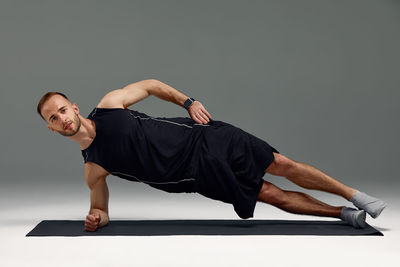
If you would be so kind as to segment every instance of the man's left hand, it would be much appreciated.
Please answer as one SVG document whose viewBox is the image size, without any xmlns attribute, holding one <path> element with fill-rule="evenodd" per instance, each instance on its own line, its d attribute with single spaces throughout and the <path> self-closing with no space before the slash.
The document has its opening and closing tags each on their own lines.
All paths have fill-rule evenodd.
<svg viewBox="0 0 400 267">
<path fill-rule="evenodd" d="M 202 123 L 206 124 L 208 123 L 211 116 L 204 107 L 199 101 L 195 100 L 190 106 L 188 110 L 189 114 L 194 121 L 198 123 Z"/>
</svg>

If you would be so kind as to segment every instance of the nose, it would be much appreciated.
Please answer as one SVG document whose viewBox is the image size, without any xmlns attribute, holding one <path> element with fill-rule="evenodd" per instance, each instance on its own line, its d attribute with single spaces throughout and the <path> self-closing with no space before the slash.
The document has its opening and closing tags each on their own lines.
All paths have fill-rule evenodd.
<svg viewBox="0 0 400 267">
<path fill-rule="evenodd" d="M 60 117 L 60 121 L 62 121 L 62 125 L 65 126 L 69 121 L 70 120 L 66 117 L 68 116 L 62 115 Z"/>
</svg>

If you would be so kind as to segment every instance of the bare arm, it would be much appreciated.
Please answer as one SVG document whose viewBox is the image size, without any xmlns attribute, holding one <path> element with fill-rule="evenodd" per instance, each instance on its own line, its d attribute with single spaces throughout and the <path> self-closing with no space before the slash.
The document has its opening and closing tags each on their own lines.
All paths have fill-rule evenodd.
<svg viewBox="0 0 400 267">
<path fill-rule="evenodd" d="M 154 95 L 159 98 L 176 104 L 184 108 L 184 102 L 189 97 L 172 87 L 158 80 L 154 79 L 149 79 L 133 83 L 128 85 L 123 88 L 126 92 L 124 99 L 124 106 L 129 106 L 141 100 L 150 95 Z"/>
<path fill-rule="evenodd" d="M 96 214 L 96 213 L 100 215 L 100 221 L 98 227 L 102 227 L 107 224 L 109 223 L 108 208 L 109 194 L 108 187 L 106 183 L 105 179 L 99 179 L 99 181 L 93 186 L 92 186 L 90 195 L 91 203 L 90 207 L 89 214 Z"/>
<path fill-rule="evenodd" d="M 121 89 L 117 89 L 110 92 L 103 97 L 98 106 L 106 108 L 117 107 L 127 109 L 127 107 L 142 100 L 150 95 L 154 95 L 161 99 L 174 103 L 184 108 L 184 103 L 188 97 L 184 94 L 172 87 L 160 81 L 153 79 L 147 79 L 127 85 Z M 211 116 L 201 103 L 195 100 L 188 110 L 190 117 L 198 123 L 208 123 Z"/>
<path fill-rule="evenodd" d="M 189 97 L 176 89 L 167 84 L 157 80 L 155 80 L 155 82 L 156 86 L 149 92 L 153 95 L 154 95 L 159 98 L 176 104 L 182 107 L 184 107 L 184 103 Z"/>
<path fill-rule="evenodd" d="M 136 83 L 131 84 L 121 89 L 126 91 L 126 96 L 123 98 L 126 100 L 126 104 L 134 103 L 140 95 L 145 96 L 154 95 L 161 99 L 174 103 L 184 108 L 184 103 L 189 97 L 176 89 L 160 81 L 153 79 L 148 80 L 144 80 L 145 83 L 140 84 Z M 188 112 L 192 119 L 198 123 L 202 123 L 207 124 L 211 116 L 208 112 L 200 102 L 196 100 L 193 104 L 189 106 Z M 141 92 L 140 94 L 140 90 L 148 92 L 147 93 Z M 140 83 L 144 81 L 138 82 Z"/>
<path fill-rule="evenodd" d="M 90 194 L 90 208 L 89 213 L 85 221 L 85 226 L 86 230 L 92 231 L 96 230 L 97 227 L 101 227 L 109 223 L 108 208 L 109 194 L 108 187 L 106 181 L 106 175 L 99 173 L 99 170 L 94 168 L 88 164 L 85 167 L 85 179 L 88 186 L 91 191 Z"/>
</svg>

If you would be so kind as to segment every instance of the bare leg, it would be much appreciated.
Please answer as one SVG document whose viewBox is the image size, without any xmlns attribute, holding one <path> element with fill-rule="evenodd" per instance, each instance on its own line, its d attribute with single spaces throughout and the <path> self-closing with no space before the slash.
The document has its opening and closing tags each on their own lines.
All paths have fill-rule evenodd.
<svg viewBox="0 0 400 267">
<path fill-rule="evenodd" d="M 275 160 L 265 171 L 271 174 L 285 177 L 294 183 L 304 188 L 308 189 L 312 189 L 319 190 L 339 195 L 343 197 L 348 200 L 355 194 L 356 190 L 342 183 L 310 165 L 292 160 L 287 157 L 280 154 L 274 152 Z"/>
<path fill-rule="evenodd" d="M 372 218 L 377 218 L 385 207 L 387 206 L 387 203 L 382 200 L 370 196 L 363 192 L 358 192 L 354 189 L 343 184 L 337 180 L 331 177 L 319 170 L 309 165 L 300 162 L 294 161 L 282 155 L 276 154 L 274 151 L 275 161 L 265 170 L 273 174 L 283 176 L 298 185 L 308 189 L 314 189 L 328 192 L 339 195 L 350 201 L 358 208 L 366 211 Z"/>
<path fill-rule="evenodd" d="M 345 206 L 331 206 L 314 198 L 309 195 L 305 193 L 292 191 L 283 190 L 270 183 L 265 180 L 257 200 L 266 203 L 270 204 L 278 208 L 291 213 L 311 215 L 329 217 L 340 218 L 341 209 Z"/>
<path fill-rule="evenodd" d="M 303 187 L 307 189 L 313 189 L 328 192 L 339 195 L 343 197 L 348 200 L 353 196 L 356 190 L 352 188 L 347 186 L 342 183 L 310 165 L 299 162 L 296 162 L 295 167 L 289 173 L 286 178 L 298 185 Z"/>
</svg>

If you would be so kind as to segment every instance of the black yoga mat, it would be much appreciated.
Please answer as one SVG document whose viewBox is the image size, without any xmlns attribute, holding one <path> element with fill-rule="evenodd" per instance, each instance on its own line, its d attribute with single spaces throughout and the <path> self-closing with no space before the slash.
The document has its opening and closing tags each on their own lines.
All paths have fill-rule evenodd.
<svg viewBox="0 0 400 267">
<path fill-rule="evenodd" d="M 120 220 L 110 221 L 106 226 L 98 228 L 95 232 L 89 232 L 84 230 L 84 221 L 62 220 L 43 220 L 32 230 L 25 236 L 131 236 L 152 236 L 175 235 L 340 235 L 378 235 L 383 236 L 383 234 L 368 224 L 366 228 L 361 229 L 357 229 L 343 221 L 314 221 L 282 220 Z"/>
<path fill-rule="evenodd" d="M 341 220 L 333 221 L 290 220 L 111 220 L 108 225 L 99 228 L 94 232 L 84 231 L 84 220 L 43 220 L 25 236 L 154 236 L 177 235 L 333 235 L 337 236 L 370 235 L 378 235 L 383 236 L 383 234 L 368 224 L 366 228 L 360 229 L 355 228 Z"/>
</svg>

